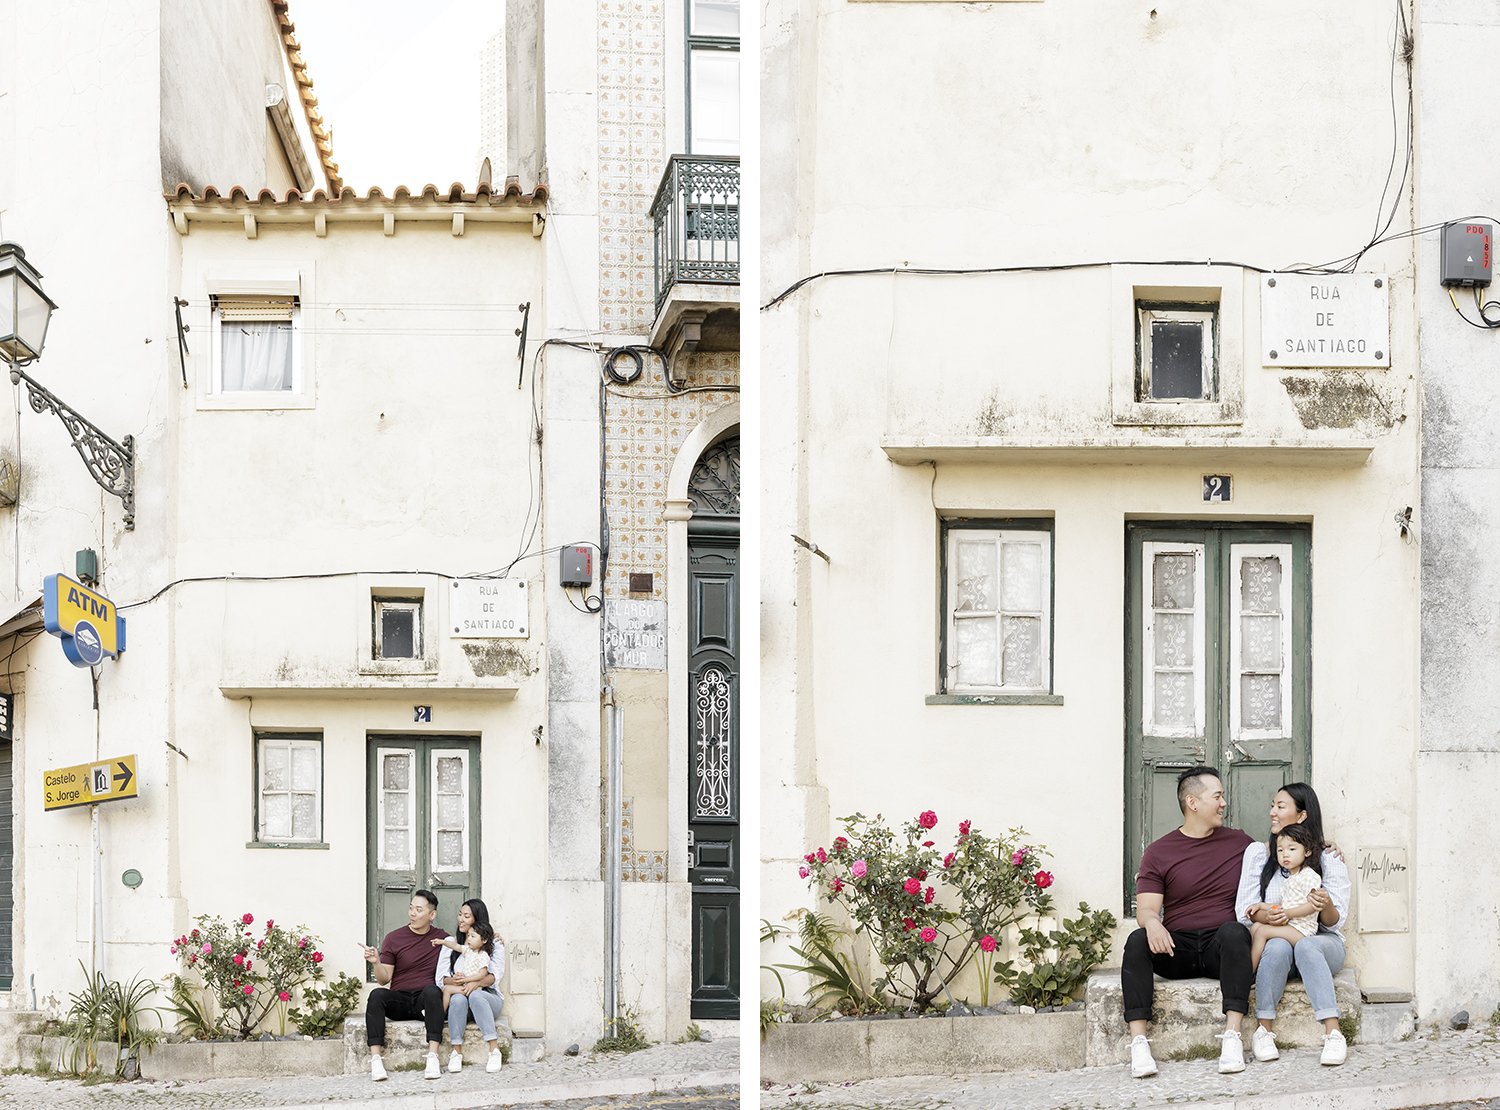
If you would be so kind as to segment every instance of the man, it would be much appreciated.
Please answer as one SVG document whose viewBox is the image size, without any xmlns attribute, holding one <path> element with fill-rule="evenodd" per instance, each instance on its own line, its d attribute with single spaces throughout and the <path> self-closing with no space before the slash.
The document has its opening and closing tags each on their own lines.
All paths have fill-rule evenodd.
<svg viewBox="0 0 1500 1110">
<path fill-rule="evenodd" d="M 424 1076 L 432 1080 L 441 1076 L 438 1054 L 445 1016 L 442 989 L 436 984 L 437 962 L 444 949 L 432 943 L 449 935 L 433 925 L 438 909 L 438 898 L 429 890 L 417 890 L 408 907 L 408 925 L 391 931 L 383 940 L 379 950 L 363 945 L 365 960 L 371 964 L 380 987 L 371 991 L 366 1009 L 367 1039 L 371 1056 L 371 1077 L 378 1082 L 388 1078 L 382 1059 L 385 1040 L 385 1024 L 388 1017 L 395 1020 L 424 1019 L 428 1044 Z"/>
<path fill-rule="evenodd" d="M 1235 902 L 1243 852 L 1252 841 L 1245 832 L 1223 826 L 1226 796 L 1216 769 L 1199 765 L 1181 772 L 1176 789 L 1184 824 L 1150 844 L 1143 855 L 1137 879 L 1137 929 L 1126 941 L 1121 972 L 1125 1019 L 1131 1034 L 1131 1075 L 1140 1078 L 1156 1074 L 1157 1067 L 1145 1035 L 1152 1013 L 1154 974 L 1173 979 L 1204 977 L 1219 978 L 1227 1029 L 1221 1034 L 1220 1073 L 1242 1072 L 1245 1064 L 1240 1031 L 1252 981 L 1249 930 L 1236 920 Z"/>
</svg>

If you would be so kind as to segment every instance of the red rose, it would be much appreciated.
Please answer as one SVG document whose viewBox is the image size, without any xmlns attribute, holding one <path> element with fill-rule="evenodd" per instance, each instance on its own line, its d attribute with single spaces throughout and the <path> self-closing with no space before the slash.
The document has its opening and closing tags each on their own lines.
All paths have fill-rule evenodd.
<svg viewBox="0 0 1500 1110">
<path fill-rule="evenodd" d="M 803 857 L 806 863 L 811 864 L 815 862 L 817 857 L 812 853 L 808 853 Z"/>
<path fill-rule="evenodd" d="M 265 924 L 265 927 L 268 932 L 272 929 L 274 925 L 274 920 L 268 919 Z"/>
<path fill-rule="evenodd" d="M 903 927 L 905 931 L 910 931 L 915 928 L 915 923 L 913 919 L 909 918 L 903 918 Z"/>
<path fill-rule="evenodd" d="M 827 854 L 823 848 L 819 847 L 816 852 L 818 863 L 826 863 L 828 858 Z"/>
<path fill-rule="evenodd" d="M 833 893 L 838 894 L 843 888 L 843 882 L 839 877 L 835 877 L 832 886 Z"/>
<path fill-rule="evenodd" d="M 844 836 L 838 836 L 833 843 L 833 849 L 835 853 L 841 853 L 848 847 L 848 841 Z"/>
<path fill-rule="evenodd" d="M 921 940 L 925 943 L 933 943 L 937 935 L 936 929 L 932 927 L 926 927 L 921 931 L 920 936 Z"/>
<path fill-rule="evenodd" d="M 914 874 L 916 879 L 923 880 L 927 877 L 927 869 L 918 869 Z"/>
<path fill-rule="evenodd" d="M 943 865 L 945 869 L 951 867 L 955 859 L 956 853 L 950 852 L 945 857 L 943 861 Z"/>
<path fill-rule="evenodd" d="M 323 954 L 319 951 L 313 951 L 312 958 L 313 962 L 320 963 L 323 961 Z"/>
<path fill-rule="evenodd" d="M 997 947 L 997 943 L 994 937 L 987 933 L 979 942 L 979 946 L 981 950 L 987 953 L 991 953 L 995 951 Z"/>
<path fill-rule="evenodd" d="M 245 959 L 244 955 L 240 953 L 236 953 L 232 958 L 233 963 L 238 966 L 243 966 Z"/>
<path fill-rule="evenodd" d="M 922 847 L 933 847 L 936 842 L 930 840 L 922 842 Z"/>
<path fill-rule="evenodd" d="M 241 918 L 242 924 L 248 925 L 253 923 L 253 915 L 249 913 L 245 913 Z"/>
<path fill-rule="evenodd" d="M 928 886 L 925 891 L 924 898 L 924 904 L 931 904 L 935 896 L 934 887 Z"/>
<path fill-rule="evenodd" d="M 918 820 L 919 825 L 925 829 L 933 829 L 939 821 L 934 811 L 928 810 L 921 813 Z"/>
<path fill-rule="evenodd" d="M 904 884 L 904 891 L 910 895 L 918 895 L 921 891 L 921 884 L 917 878 L 908 878 Z"/>
<path fill-rule="evenodd" d="M 1053 884 L 1054 878 L 1052 874 L 1044 870 L 1037 872 L 1034 878 L 1035 885 L 1040 889 L 1045 889 Z"/>
<path fill-rule="evenodd" d="M 969 835 L 971 827 L 971 822 L 967 819 L 959 823 L 959 831 L 961 836 L 965 836 Z"/>
</svg>

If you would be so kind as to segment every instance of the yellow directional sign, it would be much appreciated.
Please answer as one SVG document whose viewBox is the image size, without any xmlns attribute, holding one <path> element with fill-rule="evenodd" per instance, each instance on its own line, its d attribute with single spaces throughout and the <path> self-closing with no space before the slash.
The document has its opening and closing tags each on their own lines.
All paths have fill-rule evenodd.
<svg viewBox="0 0 1500 1110">
<path fill-rule="evenodd" d="M 137 797 L 136 756 L 132 754 L 74 766 L 43 771 L 44 810 L 49 811 Z"/>
</svg>

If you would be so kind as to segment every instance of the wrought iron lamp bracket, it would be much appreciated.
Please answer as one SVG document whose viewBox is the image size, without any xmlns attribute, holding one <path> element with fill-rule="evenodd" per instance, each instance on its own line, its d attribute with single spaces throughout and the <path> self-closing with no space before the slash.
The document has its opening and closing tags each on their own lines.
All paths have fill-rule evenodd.
<svg viewBox="0 0 1500 1110">
<path fill-rule="evenodd" d="M 124 524 L 127 531 L 134 530 L 134 436 L 127 436 L 119 443 L 15 365 L 9 371 L 12 384 L 26 383 L 30 407 L 37 413 L 53 412 L 63 422 L 79 455 L 96 483 L 107 492 L 120 498 L 124 507 Z"/>
</svg>

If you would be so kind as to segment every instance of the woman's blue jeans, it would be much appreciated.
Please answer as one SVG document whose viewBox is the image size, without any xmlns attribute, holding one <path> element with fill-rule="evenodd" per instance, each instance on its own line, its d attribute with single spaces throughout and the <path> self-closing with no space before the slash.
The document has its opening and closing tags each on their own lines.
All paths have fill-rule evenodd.
<svg viewBox="0 0 1500 1110">
<path fill-rule="evenodd" d="M 1301 939 L 1294 946 L 1284 939 L 1272 938 L 1266 943 L 1256 975 L 1256 1015 L 1258 1019 L 1273 1020 L 1294 962 L 1318 1021 L 1339 1017 L 1332 977 L 1344 966 L 1345 954 L 1343 940 L 1335 934 L 1323 933 Z"/>
<path fill-rule="evenodd" d="M 450 1002 L 448 1012 L 450 1044 L 457 1050 L 462 1046 L 465 1027 L 471 1014 L 478 1025 L 485 1041 L 497 1040 L 496 1019 L 501 1012 L 502 1002 L 498 994 L 488 989 L 474 990 L 470 995 L 455 995 Z"/>
</svg>

